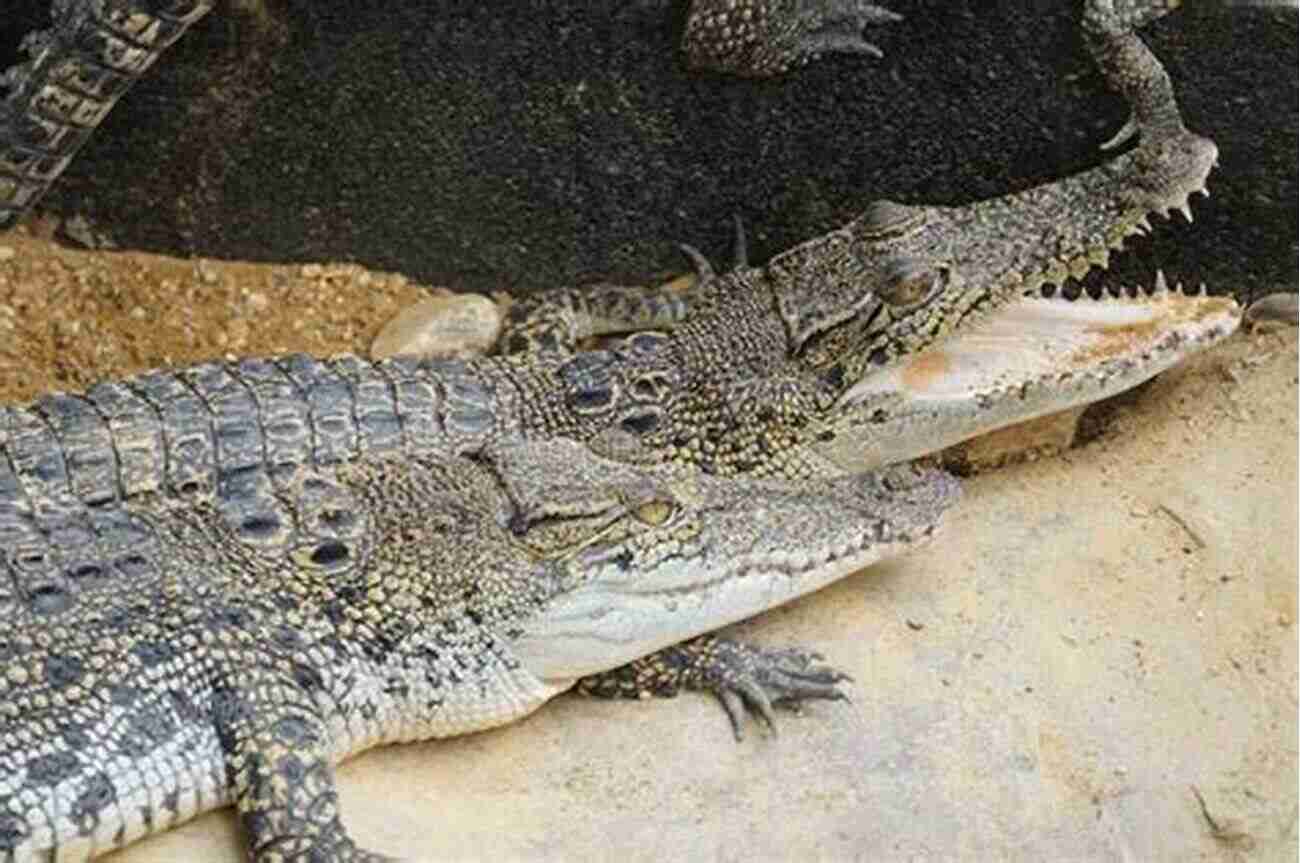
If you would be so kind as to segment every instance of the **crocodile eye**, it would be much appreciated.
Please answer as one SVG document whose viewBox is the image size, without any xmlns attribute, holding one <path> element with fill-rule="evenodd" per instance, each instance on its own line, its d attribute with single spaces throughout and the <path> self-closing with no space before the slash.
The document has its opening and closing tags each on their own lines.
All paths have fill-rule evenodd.
<svg viewBox="0 0 1300 863">
<path fill-rule="evenodd" d="M 646 524 L 653 526 L 659 526 L 668 521 L 675 511 L 675 506 L 671 501 L 655 500 L 637 506 L 632 512 L 636 518 Z"/>
<path fill-rule="evenodd" d="M 917 262 L 911 261 L 899 261 L 892 266 L 884 282 L 876 293 L 892 308 L 903 309 L 918 305 L 930 299 L 937 291 L 942 283 L 938 272 Z"/>
</svg>

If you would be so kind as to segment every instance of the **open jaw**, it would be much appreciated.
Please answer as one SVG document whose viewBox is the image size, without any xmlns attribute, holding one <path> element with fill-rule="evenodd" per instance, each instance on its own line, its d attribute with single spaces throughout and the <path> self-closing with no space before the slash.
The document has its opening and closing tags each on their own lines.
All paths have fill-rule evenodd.
<svg viewBox="0 0 1300 863">
<path fill-rule="evenodd" d="M 859 382 L 840 397 L 836 433 L 821 445 L 820 453 L 837 465 L 857 469 L 913 458 L 1006 426 L 1106 398 L 1130 388 L 1228 337 L 1240 324 L 1242 309 L 1231 296 L 1216 297 L 1169 287 L 1160 273 L 1151 292 L 1140 290 L 1094 300 L 1082 293 L 1078 299 L 1028 297 L 1006 306 L 953 337 Z"/>
</svg>

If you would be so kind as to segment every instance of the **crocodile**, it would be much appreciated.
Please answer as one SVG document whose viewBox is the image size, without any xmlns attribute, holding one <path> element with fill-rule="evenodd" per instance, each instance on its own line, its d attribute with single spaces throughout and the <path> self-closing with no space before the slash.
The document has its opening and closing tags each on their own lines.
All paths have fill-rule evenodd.
<svg viewBox="0 0 1300 863">
<path fill-rule="evenodd" d="M 395 454 L 367 448 L 340 462 L 299 464 L 274 491 L 285 520 L 238 531 L 223 517 L 221 498 L 166 489 L 87 504 L 52 498 L 23 513 L 10 502 L 0 513 L 9 576 L 0 603 L 0 861 L 83 859 L 222 806 L 236 806 L 253 860 L 387 860 L 355 846 L 340 817 L 332 767 L 345 757 L 380 744 L 457 735 L 512 722 L 583 679 L 796 597 L 927 540 L 959 493 L 956 481 L 939 471 L 904 469 L 796 484 L 750 478 L 725 480 L 680 467 L 641 468 L 600 460 L 572 441 L 552 440 L 509 446 L 492 462 L 411 450 Z M 705 635 L 707 650 L 687 664 L 654 668 L 655 686 L 713 689 L 735 713 L 745 701 L 763 714 L 813 698 L 840 698 L 842 675 L 798 648 L 764 650 Z M 31 463 L 13 446 L 0 472 L 4 489 L 53 482 L 54 462 Z M 75 486 L 78 450 L 69 444 L 64 451 Z M 30 523 L 47 530 L 37 543 L 25 534 Z"/>
<path fill-rule="evenodd" d="M 53 0 L 52 27 L 27 34 L 20 47 L 31 59 L 8 70 L 0 83 L 9 92 L 0 106 L 0 230 L 13 225 L 43 196 L 118 101 L 164 52 L 217 5 L 211 0 Z M 694 0 L 683 34 L 682 47 L 689 67 L 751 77 L 776 75 L 825 53 L 881 55 L 880 49 L 861 36 L 865 25 L 900 20 L 901 16 L 860 0 L 743 0 Z"/>
<path fill-rule="evenodd" d="M 191 417 L 244 430 L 250 448 L 276 446 L 274 411 L 288 392 L 311 393 L 334 406 L 355 402 L 357 420 L 389 425 L 392 439 L 408 435 L 456 455 L 473 456 L 511 435 L 571 438 L 606 457 L 633 463 L 673 461 L 721 475 L 834 476 L 919 454 L 931 447 L 1129 387 L 1232 331 L 1241 315 L 1234 301 L 1166 289 L 1104 300 L 1037 295 L 1107 264 L 1111 251 L 1149 228 L 1148 213 L 1185 211 L 1218 157 L 1214 143 L 1185 129 L 1167 74 L 1133 29 L 1168 11 L 1160 2 L 1089 0 L 1082 16 L 1086 41 L 1106 79 L 1126 97 L 1134 117 L 1119 137 L 1139 137 L 1136 147 L 1088 171 L 1011 195 L 948 208 L 877 201 L 848 225 L 752 267 L 744 261 L 720 276 L 696 253 L 703 284 L 688 300 L 598 287 L 545 292 L 513 306 L 502 355 L 453 364 L 379 366 L 344 362 L 326 368 L 303 361 L 203 367 L 182 374 L 162 389 L 126 386 L 123 407 L 84 406 L 70 413 L 80 431 L 105 440 L 117 409 L 145 416 L 151 441 L 167 433 L 201 440 L 167 468 L 195 472 L 194 482 L 212 484 L 248 460 L 217 432 L 185 430 L 175 407 L 165 418 L 163 404 L 175 393 Z M 648 324 L 668 331 L 636 333 L 605 350 L 573 352 L 581 336 Z M 160 485 L 159 470 L 150 467 L 147 485 Z M 978 349 L 993 338 L 1006 350 Z"/>
<path fill-rule="evenodd" d="M 1151 232 L 1151 215 L 1192 217 L 1190 198 L 1209 193 L 1205 183 L 1219 156 L 1214 142 L 1185 128 L 1168 74 L 1134 31 L 1178 5 L 1158 0 L 1088 0 L 1081 19 L 1086 44 L 1107 81 L 1128 100 L 1131 118 L 1102 148 L 1115 149 L 1136 138 L 1136 146 L 1090 170 L 1023 191 L 959 206 L 907 205 L 880 199 L 844 227 L 803 243 L 758 266 L 750 266 L 738 225 L 736 267 L 719 275 L 698 251 L 683 245 L 697 272 L 697 286 L 690 294 L 603 284 L 538 292 L 511 305 L 497 346 L 503 355 L 564 353 L 594 337 L 639 330 L 667 331 L 655 350 L 671 358 L 656 370 L 625 362 L 626 350 L 589 354 L 560 369 L 569 402 L 580 412 L 603 418 L 595 438 L 566 424 L 565 431 L 611 454 L 688 460 L 713 473 L 775 473 L 794 476 L 834 475 L 910 458 L 1007 425 L 1101 399 L 1127 389 L 1233 333 L 1242 316 L 1235 299 L 1169 286 L 1162 272 L 1149 289 L 1105 283 L 1100 297 L 1066 291 L 1067 283 L 1106 267 L 1128 238 Z"/>
</svg>

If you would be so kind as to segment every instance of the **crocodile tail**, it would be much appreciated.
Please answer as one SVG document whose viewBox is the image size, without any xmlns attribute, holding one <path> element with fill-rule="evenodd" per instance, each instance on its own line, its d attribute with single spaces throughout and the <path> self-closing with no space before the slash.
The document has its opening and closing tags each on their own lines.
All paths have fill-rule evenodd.
<svg viewBox="0 0 1300 863">
<path fill-rule="evenodd" d="M 212 8 L 214 0 L 165 0 L 156 3 L 139 0 L 54 0 L 52 28 L 25 36 L 23 47 L 31 59 L 6 71 L 0 83 L 10 91 L 0 106 L 0 230 L 14 225 L 45 193 L 118 100 L 172 43 Z"/>
</svg>

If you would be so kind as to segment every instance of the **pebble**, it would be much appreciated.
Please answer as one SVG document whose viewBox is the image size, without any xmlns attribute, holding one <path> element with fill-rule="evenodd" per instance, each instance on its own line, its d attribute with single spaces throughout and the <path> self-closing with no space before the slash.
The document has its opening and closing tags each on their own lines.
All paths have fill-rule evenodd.
<svg viewBox="0 0 1300 863">
<path fill-rule="evenodd" d="M 306 278 L 319 278 L 323 273 L 323 268 L 320 264 L 314 263 L 302 265 L 300 271 L 301 275 Z"/>
<path fill-rule="evenodd" d="M 11 261 L 16 257 L 16 251 L 13 247 L 5 245 L 0 245 L 0 262 Z"/>
<path fill-rule="evenodd" d="M 1246 324 L 1253 326 L 1263 322 L 1275 322 L 1296 326 L 1300 321 L 1300 295 L 1288 292 L 1281 292 L 1264 296 L 1250 305 L 1244 313 Z"/>
<path fill-rule="evenodd" d="M 501 310 L 492 300 L 477 294 L 456 294 L 426 299 L 401 311 L 382 328 L 372 344 L 371 358 L 379 359 L 396 355 L 410 355 L 425 358 L 461 358 L 485 355 L 496 342 L 503 325 Z"/>
</svg>

